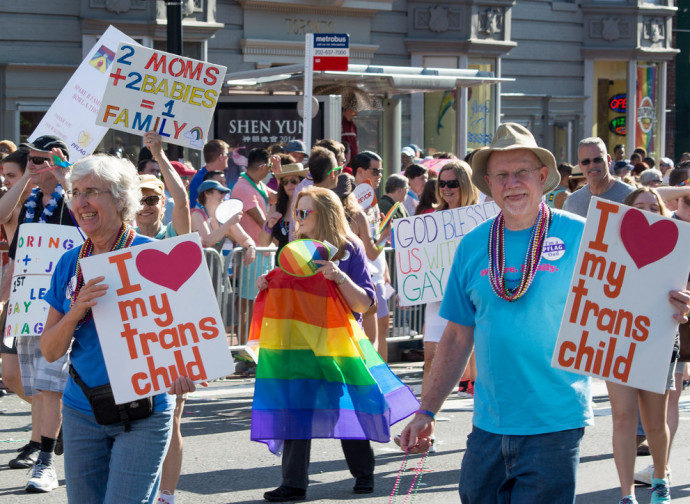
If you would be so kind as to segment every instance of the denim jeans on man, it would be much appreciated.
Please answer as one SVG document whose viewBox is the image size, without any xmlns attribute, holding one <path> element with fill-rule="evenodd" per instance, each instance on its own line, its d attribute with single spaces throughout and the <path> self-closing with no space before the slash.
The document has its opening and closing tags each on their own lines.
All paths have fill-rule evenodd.
<svg viewBox="0 0 690 504">
<path fill-rule="evenodd" d="M 63 410 L 63 427 L 66 487 L 69 503 L 92 503 L 117 504 L 152 503 L 156 501 L 160 479 L 160 469 L 170 440 L 173 411 L 160 411 L 147 418 L 132 422 L 130 432 L 125 432 L 122 424 L 104 426 L 97 423 L 92 416 L 64 405 Z"/>
<path fill-rule="evenodd" d="M 538 503 L 561 504 L 573 504 L 575 500 L 577 472 L 580 442 L 584 433 L 584 428 L 580 428 L 538 435 L 505 435 L 493 434 L 475 427 L 467 439 L 467 449 L 462 462 L 459 487 L 460 498 L 463 504 L 533 504 Z"/>
</svg>

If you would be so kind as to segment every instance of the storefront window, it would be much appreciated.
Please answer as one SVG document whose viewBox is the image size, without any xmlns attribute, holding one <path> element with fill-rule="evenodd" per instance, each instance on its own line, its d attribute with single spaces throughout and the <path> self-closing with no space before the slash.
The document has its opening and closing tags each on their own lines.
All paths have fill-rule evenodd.
<svg viewBox="0 0 690 504">
<path fill-rule="evenodd" d="M 482 85 L 473 87 L 468 90 L 468 150 L 472 150 L 486 146 L 491 143 L 496 126 L 494 109 L 495 105 L 494 94 L 495 87 L 491 85 Z M 490 72 L 494 72 L 494 66 L 493 62 L 487 60 L 470 62 L 469 69 Z"/>
<path fill-rule="evenodd" d="M 456 143 L 456 89 L 443 91 L 424 93 L 424 146 L 427 154 L 432 155 L 437 152 L 454 152 Z M 457 56 L 428 56 L 424 58 L 424 68 L 444 68 L 455 69 L 459 68 L 459 61 Z M 457 153 L 461 158 L 465 153 Z"/>
<path fill-rule="evenodd" d="M 615 144 L 626 144 L 627 78 L 627 62 L 621 61 L 594 61 L 595 82 L 593 102 L 593 115 L 594 119 L 592 135 L 602 138 L 607 146 L 608 152 L 612 154 Z"/>
<path fill-rule="evenodd" d="M 636 101 L 635 122 L 635 147 L 641 147 L 645 149 L 649 156 L 656 158 L 659 154 L 659 147 L 658 143 L 659 133 L 658 128 L 660 111 L 658 105 L 658 68 L 657 64 L 640 62 L 637 66 Z"/>
<path fill-rule="evenodd" d="M 425 107 L 424 127 L 425 131 L 425 144 L 430 154 L 437 152 L 454 152 L 456 143 L 457 90 L 453 89 L 439 92 L 425 93 L 424 99 Z M 490 144 L 496 127 L 495 120 L 495 87 L 490 85 L 479 85 L 468 89 L 467 124 L 468 132 L 467 145 L 468 151 L 485 146 Z M 454 57 L 426 57 L 424 65 L 428 67 L 451 68 L 458 68 L 458 59 Z M 488 59 L 476 59 L 469 62 L 468 69 L 491 72 L 495 72 L 495 61 Z M 462 158 L 467 153 L 454 153 Z"/>
<path fill-rule="evenodd" d="M 45 114 L 45 111 L 21 111 L 19 120 L 20 122 L 20 142 L 25 142 L 38 125 Z"/>
</svg>

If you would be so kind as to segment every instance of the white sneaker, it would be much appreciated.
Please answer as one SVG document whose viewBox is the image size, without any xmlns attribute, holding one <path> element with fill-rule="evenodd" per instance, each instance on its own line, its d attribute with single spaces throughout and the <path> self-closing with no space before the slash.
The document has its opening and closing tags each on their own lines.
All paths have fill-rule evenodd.
<svg viewBox="0 0 690 504">
<path fill-rule="evenodd" d="M 26 492 L 33 493 L 42 493 L 49 492 L 59 487 L 59 484 L 54 466 L 47 466 L 39 462 L 32 468 L 32 475 L 25 487 Z"/>
<path fill-rule="evenodd" d="M 654 466 L 650 464 L 645 468 L 639 471 L 634 473 L 634 482 L 646 485 L 651 486 L 651 484 L 654 472 Z M 670 467 L 667 468 L 666 477 L 670 485 L 671 479 L 671 472 Z"/>
</svg>

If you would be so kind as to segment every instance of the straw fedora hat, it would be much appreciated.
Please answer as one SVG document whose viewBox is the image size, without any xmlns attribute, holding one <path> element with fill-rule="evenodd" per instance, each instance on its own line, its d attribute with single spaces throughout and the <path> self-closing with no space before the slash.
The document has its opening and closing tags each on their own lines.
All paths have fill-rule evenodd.
<svg viewBox="0 0 690 504">
<path fill-rule="evenodd" d="M 281 172 L 273 174 L 278 180 L 286 176 L 290 176 L 294 175 L 305 178 L 309 174 L 309 170 L 305 168 L 302 163 L 290 163 L 292 164 L 283 165 L 281 168 Z"/>
<path fill-rule="evenodd" d="M 561 176 L 558 172 L 555 159 L 551 152 L 546 149 L 538 147 L 532 134 L 522 125 L 515 123 L 504 123 L 499 126 L 489 148 L 476 151 L 471 159 L 472 171 L 472 181 L 477 188 L 490 197 L 491 192 L 485 178 L 487 171 L 487 162 L 490 155 L 495 151 L 506 151 L 522 149 L 526 149 L 535 154 L 542 164 L 548 168 L 549 172 L 543 190 L 543 194 L 550 192 L 559 184 Z"/>
</svg>

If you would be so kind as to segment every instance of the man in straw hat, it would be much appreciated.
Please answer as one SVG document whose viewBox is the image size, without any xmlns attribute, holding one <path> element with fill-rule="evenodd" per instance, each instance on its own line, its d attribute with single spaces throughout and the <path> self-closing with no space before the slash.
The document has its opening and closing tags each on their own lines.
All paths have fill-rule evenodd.
<svg viewBox="0 0 690 504">
<path fill-rule="evenodd" d="M 590 380 L 586 377 L 552 368 L 550 364 L 584 226 L 583 218 L 546 206 L 541 197 L 556 186 L 560 179 L 554 157 L 548 150 L 538 147 L 531 133 L 520 124 L 509 123 L 499 126 L 490 148 L 479 151 L 472 158 L 473 182 L 483 192 L 493 198 L 502 211 L 497 217 L 476 227 L 459 244 L 449 277 L 440 313 L 448 322 L 433 363 L 428 390 L 423 397 L 421 407 L 402 433 L 401 448 L 421 453 L 429 448 L 435 415 L 452 389 L 456 387 L 474 345 L 477 365 L 473 425 L 462 464 L 459 489 L 462 503 L 574 503 L 579 447 L 585 426 L 592 424 Z M 674 292 L 678 311 L 684 315 L 690 308 L 690 292 Z M 489 251 L 489 266 L 487 270 L 487 247 Z"/>
</svg>

